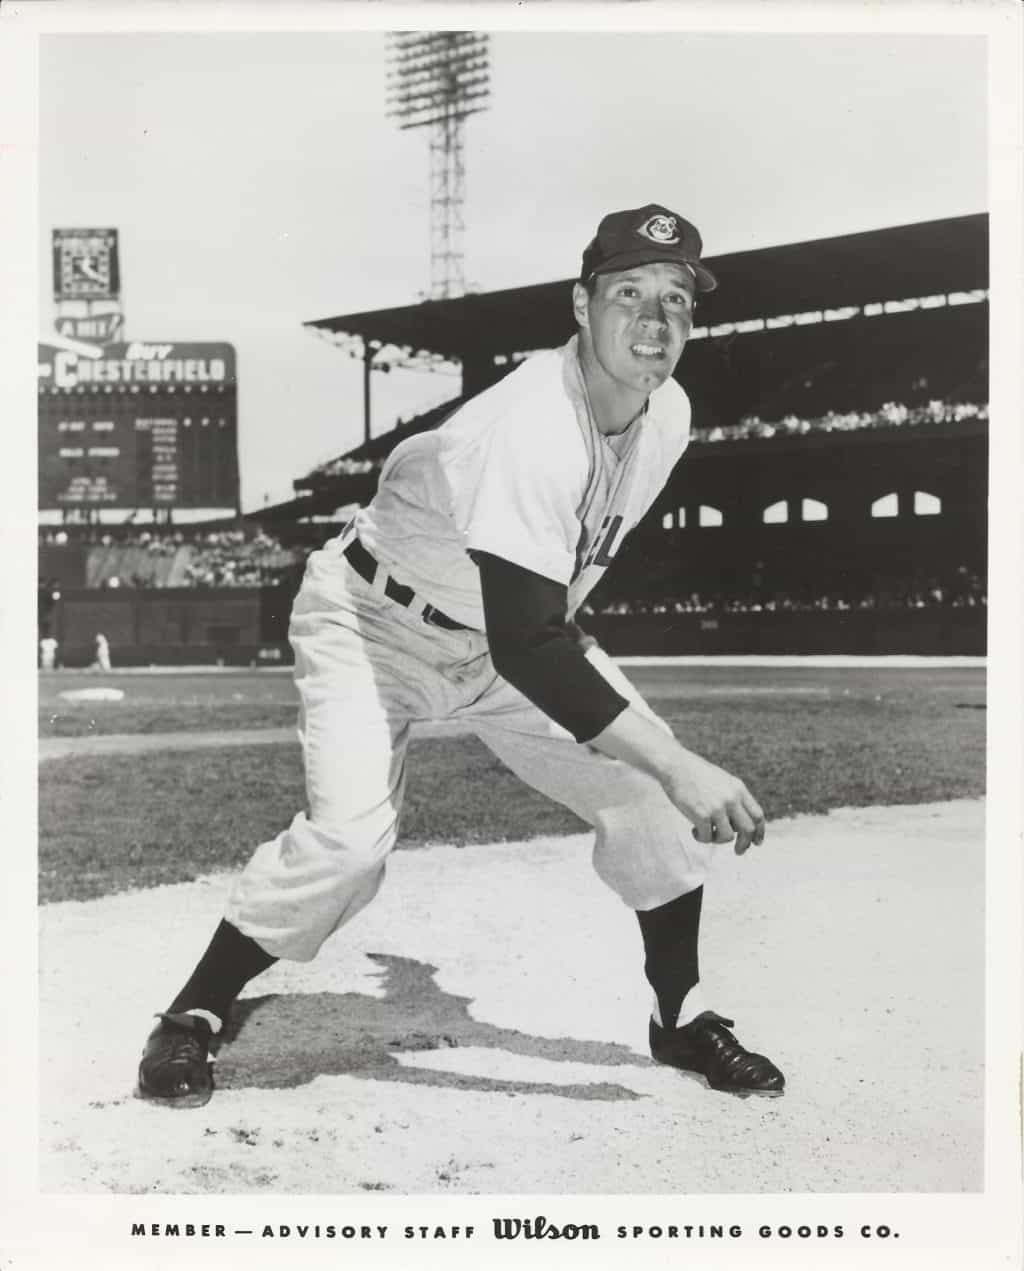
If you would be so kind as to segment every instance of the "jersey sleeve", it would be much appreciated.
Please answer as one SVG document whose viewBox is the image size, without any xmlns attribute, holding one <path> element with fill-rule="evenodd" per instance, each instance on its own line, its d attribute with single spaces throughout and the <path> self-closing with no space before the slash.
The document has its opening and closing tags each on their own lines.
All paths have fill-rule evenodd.
<svg viewBox="0 0 1024 1271">
<path fill-rule="evenodd" d="M 498 673 L 582 744 L 589 741 L 605 729 L 631 703 L 589 662 L 586 648 L 597 644 L 566 619 L 566 587 L 486 552 L 476 556 L 480 572 L 486 627 L 493 663 Z"/>
<path fill-rule="evenodd" d="M 586 484 L 588 455 L 570 405 L 558 403 L 549 411 L 528 398 L 521 408 L 506 412 L 485 424 L 443 458 L 451 499 L 452 517 L 467 553 L 490 553 L 566 586 L 573 577 L 579 529 L 577 510 Z"/>
</svg>

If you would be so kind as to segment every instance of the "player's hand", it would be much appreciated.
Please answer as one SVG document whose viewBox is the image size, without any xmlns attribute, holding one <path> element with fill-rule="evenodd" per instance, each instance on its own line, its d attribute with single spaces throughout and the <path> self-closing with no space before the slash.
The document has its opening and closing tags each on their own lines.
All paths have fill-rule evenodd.
<svg viewBox="0 0 1024 1271">
<path fill-rule="evenodd" d="M 736 854 L 743 854 L 753 844 L 761 844 L 765 835 L 765 819 L 763 811 L 742 781 L 679 744 L 665 724 L 642 702 L 632 702 L 589 744 L 602 753 L 629 763 L 658 780 L 675 807 L 692 823 L 694 835 L 700 842 L 722 844 L 735 840 Z M 615 686 L 616 680 L 602 668 L 602 672 Z"/>
<path fill-rule="evenodd" d="M 736 854 L 744 854 L 751 845 L 763 842 L 766 826 L 763 810 L 741 780 L 692 752 L 680 748 L 680 756 L 660 778 L 670 800 L 692 823 L 694 837 L 701 842 L 721 845 L 735 840 Z"/>
</svg>

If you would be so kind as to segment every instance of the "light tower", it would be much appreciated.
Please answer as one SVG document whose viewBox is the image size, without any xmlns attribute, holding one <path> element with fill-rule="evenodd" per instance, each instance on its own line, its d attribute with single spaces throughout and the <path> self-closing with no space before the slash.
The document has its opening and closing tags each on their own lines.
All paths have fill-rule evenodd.
<svg viewBox="0 0 1024 1271">
<path fill-rule="evenodd" d="M 430 128 L 430 199 L 431 299 L 445 299 L 465 293 L 463 254 L 463 213 L 465 172 L 463 156 L 464 121 L 469 115 L 485 110 L 489 92 L 488 35 L 471 31 L 396 32 L 390 36 L 392 69 L 389 73 L 389 114 L 399 120 L 399 129 Z"/>
</svg>

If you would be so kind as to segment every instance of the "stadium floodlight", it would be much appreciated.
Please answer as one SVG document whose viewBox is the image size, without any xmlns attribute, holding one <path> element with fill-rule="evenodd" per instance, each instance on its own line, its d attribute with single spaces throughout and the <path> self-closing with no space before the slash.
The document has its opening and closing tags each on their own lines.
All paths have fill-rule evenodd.
<svg viewBox="0 0 1024 1271">
<path fill-rule="evenodd" d="M 389 115 L 398 120 L 399 129 L 429 128 L 430 132 L 430 187 L 431 299 L 448 299 L 465 293 L 462 239 L 464 232 L 465 173 L 463 151 L 465 119 L 486 109 L 489 98 L 489 36 L 483 33 L 459 31 L 397 32 L 390 35 Z"/>
</svg>

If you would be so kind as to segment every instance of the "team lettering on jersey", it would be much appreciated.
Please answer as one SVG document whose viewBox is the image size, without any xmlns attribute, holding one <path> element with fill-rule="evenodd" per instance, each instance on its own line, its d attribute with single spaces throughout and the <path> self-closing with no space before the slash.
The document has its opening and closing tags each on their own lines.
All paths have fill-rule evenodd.
<svg viewBox="0 0 1024 1271">
<path fill-rule="evenodd" d="M 593 546 L 583 562 L 583 569 L 593 565 L 604 567 L 610 566 L 615 558 L 616 542 L 622 527 L 623 519 L 621 515 L 605 515 L 595 538 Z"/>
</svg>

